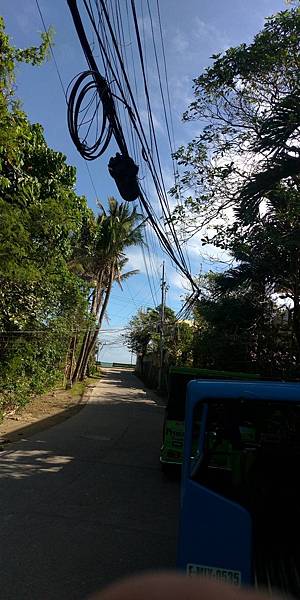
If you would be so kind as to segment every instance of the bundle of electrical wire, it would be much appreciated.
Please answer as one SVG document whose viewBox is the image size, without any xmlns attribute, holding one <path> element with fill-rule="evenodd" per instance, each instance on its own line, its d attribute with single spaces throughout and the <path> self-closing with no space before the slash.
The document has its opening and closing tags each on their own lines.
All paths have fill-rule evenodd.
<svg viewBox="0 0 300 600">
<path fill-rule="evenodd" d="M 94 160 L 103 154 L 108 146 L 113 133 L 113 127 L 109 117 L 113 107 L 113 101 L 108 85 L 103 85 L 105 80 L 96 72 L 88 70 L 81 73 L 73 79 L 68 89 L 72 86 L 70 91 L 67 95 L 67 102 L 68 106 L 67 115 L 67 119 L 70 135 L 77 149 L 84 159 L 89 160 Z M 99 115 L 101 110 L 102 112 L 102 122 L 99 128 Z M 94 135 L 92 142 L 89 141 L 93 131 Z M 80 130 L 84 133 L 81 135 Z"/>
</svg>

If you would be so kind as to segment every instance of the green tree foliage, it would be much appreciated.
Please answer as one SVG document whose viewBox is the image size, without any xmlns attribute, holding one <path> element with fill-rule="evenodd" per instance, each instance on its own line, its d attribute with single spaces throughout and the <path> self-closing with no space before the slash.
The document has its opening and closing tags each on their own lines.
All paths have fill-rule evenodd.
<svg viewBox="0 0 300 600">
<path fill-rule="evenodd" d="M 76 175 L 75 168 L 67 165 L 65 155 L 48 147 L 41 125 L 29 122 L 14 94 L 15 62 L 22 61 L 35 65 L 41 64 L 48 54 L 51 41 L 51 32 L 43 34 L 40 46 L 21 50 L 11 47 L 2 19 L 0 25 L 1 55 L 0 60 L 0 210 L 2 218 L 0 232 L 0 334 L 2 343 L 0 350 L 0 408 L 9 404 L 26 402 L 30 394 L 41 391 L 65 376 L 70 383 L 78 378 L 83 378 L 97 342 L 97 337 L 107 309 L 113 282 L 120 284 L 135 272 L 123 272 L 127 262 L 125 248 L 142 242 L 141 214 L 110 197 L 107 212 L 102 206 L 98 218 L 88 208 L 84 197 L 78 197 L 75 192 Z"/>
<path fill-rule="evenodd" d="M 0 240 L 0 328 L 1 332 L 0 365 L 0 404 L 5 405 L 17 401 L 23 404 L 31 393 L 40 391 L 60 378 L 71 331 L 78 319 L 84 319 L 87 302 L 87 287 L 83 279 L 71 271 L 68 264 L 80 235 L 83 221 L 89 214 L 85 199 L 77 196 L 74 190 L 75 182 L 75 169 L 67 165 L 64 155 L 49 148 L 44 138 L 42 126 L 31 124 L 15 99 L 14 92 L 14 69 L 16 61 L 25 61 L 35 65 L 43 61 L 49 50 L 49 35 L 45 34 L 39 47 L 20 50 L 11 47 L 1 19 L 0 24 L 1 57 L 0 62 L 0 209 L 1 217 Z"/>
<path fill-rule="evenodd" d="M 133 317 L 129 323 L 125 339 L 129 349 L 140 357 L 142 365 L 146 354 L 153 354 L 158 359 L 160 352 L 160 338 L 161 306 L 154 309 L 149 308 L 145 310 L 140 309 L 137 314 Z M 189 364 L 191 360 L 192 352 L 193 329 L 189 323 L 176 321 L 176 316 L 173 310 L 169 307 L 165 307 L 164 330 L 164 362 L 170 364 Z"/>
<path fill-rule="evenodd" d="M 236 265 L 229 269 L 223 276 L 223 289 L 248 293 L 254 290 L 262 297 L 269 298 L 278 297 L 284 305 L 286 310 L 290 315 L 290 323 L 291 351 L 290 360 L 291 364 L 299 364 L 300 332 L 299 298 L 300 268 L 300 232 L 299 209 L 299 196 L 292 190 L 277 188 L 269 196 L 267 212 L 250 226 L 232 225 L 227 244 L 236 261 Z M 219 239 L 224 236 L 220 234 Z"/>
<path fill-rule="evenodd" d="M 122 286 L 122 281 L 138 271 L 122 272 L 128 260 L 125 254 L 126 248 L 143 243 L 142 233 L 143 229 L 142 215 L 137 212 L 136 208 L 130 209 L 126 203 L 119 203 L 111 196 L 108 200 L 108 212 L 101 206 L 101 213 L 94 222 L 92 228 L 88 226 L 83 229 L 81 244 L 77 258 L 85 276 L 88 280 L 92 289 L 91 298 L 90 314 L 92 327 L 88 330 L 83 339 L 78 359 L 72 378 L 73 382 L 84 378 L 89 360 L 95 348 L 98 336 L 108 305 L 112 287 L 115 281 Z"/>
<path fill-rule="evenodd" d="M 195 196 L 188 198 L 185 205 L 201 218 L 201 224 L 214 218 L 228 206 L 243 213 L 244 218 L 256 217 L 261 200 L 267 198 L 269 191 L 281 182 L 292 187 L 298 185 L 299 165 L 299 129 L 300 111 L 299 107 L 300 21 L 300 8 L 281 12 L 267 20 L 264 29 L 256 35 L 252 44 L 228 49 L 223 55 L 213 55 L 214 64 L 193 82 L 195 98 L 184 116 L 185 120 L 200 121 L 201 127 L 200 133 L 186 148 L 182 147 L 177 151 L 177 158 L 185 169 L 182 182 L 196 191 Z"/>
<path fill-rule="evenodd" d="M 266 297 L 263 289 L 254 282 L 251 288 L 232 286 L 229 282 L 232 273 L 216 274 L 211 272 L 201 278 L 201 284 L 202 294 L 194 309 L 193 364 L 198 367 L 248 372 L 259 372 L 266 375 L 276 375 L 285 376 L 290 370 L 290 361 L 291 351 L 287 328 L 288 323 L 284 322 L 285 311 L 278 309 L 272 300 Z"/>
<path fill-rule="evenodd" d="M 275 294 L 280 294 L 287 302 L 291 314 L 290 345 L 290 363 L 295 364 L 300 362 L 300 250 L 299 246 L 300 218 L 299 192 L 300 188 L 300 10 L 297 2 L 295 7 L 281 12 L 268 19 L 262 31 L 257 34 L 251 44 L 228 49 L 223 55 L 213 55 L 213 65 L 194 81 L 195 98 L 184 116 L 185 120 L 199 121 L 200 131 L 187 147 L 178 149 L 177 157 L 183 168 L 182 184 L 194 192 L 174 214 L 176 222 L 184 220 L 192 234 L 199 230 L 203 232 L 203 244 L 211 243 L 229 252 L 235 261 L 225 278 L 223 291 L 248 296 L 259 288 L 260 302 L 270 303 Z"/>
</svg>

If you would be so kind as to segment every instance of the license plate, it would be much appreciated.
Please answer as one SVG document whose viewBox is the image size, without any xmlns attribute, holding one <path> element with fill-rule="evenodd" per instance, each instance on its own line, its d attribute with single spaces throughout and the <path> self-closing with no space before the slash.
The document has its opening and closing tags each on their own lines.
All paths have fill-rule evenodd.
<svg viewBox="0 0 300 600">
<path fill-rule="evenodd" d="M 228 583 L 233 585 L 240 586 L 241 584 L 241 572 L 239 571 L 206 566 L 207 565 L 200 565 L 189 563 L 191 564 L 187 564 L 187 574 L 190 576 L 199 575 L 211 578 L 216 580 L 220 582 Z"/>
</svg>

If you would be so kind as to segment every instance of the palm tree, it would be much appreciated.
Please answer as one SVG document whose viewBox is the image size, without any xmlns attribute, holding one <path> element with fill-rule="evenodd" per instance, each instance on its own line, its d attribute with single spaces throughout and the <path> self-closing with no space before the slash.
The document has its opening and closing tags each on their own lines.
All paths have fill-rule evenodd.
<svg viewBox="0 0 300 600">
<path fill-rule="evenodd" d="M 112 288 L 114 282 L 121 284 L 122 280 L 138 272 L 134 271 L 125 273 L 121 272 L 127 261 L 125 254 L 125 248 L 143 243 L 142 232 L 143 228 L 142 215 L 137 212 L 136 208 L 130 209 L 126 203 L 119 203 L 111 196 L 108 200 L 108 212 L 101 206 L 101 214 L 97 217 L 91 242 L 85 256 L 81 256 L 81 263 L 84 271 L 83 277 L 88 280 L 93 288 L 91 297 L 90 314 L 94 324 L 85 334 L 82 343 L 74 372 L 72 378 L 73 383 L 84 378 L 89 360 L 96 343 L 97 339 L 108 305 Z"/>
</svg>

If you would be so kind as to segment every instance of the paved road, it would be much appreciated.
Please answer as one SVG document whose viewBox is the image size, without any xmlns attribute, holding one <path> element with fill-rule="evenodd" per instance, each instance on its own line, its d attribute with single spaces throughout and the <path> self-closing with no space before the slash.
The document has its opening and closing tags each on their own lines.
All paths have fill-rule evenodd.
<svg viewBox="0 0 300 600">
<path fill-rule="evenodd" d="M 90 593 L 118 577 L 143 570 L 174 566 L 176 546 L 176 531 L 178 512 L 178 482 L 165 480 L 160 471 L 158 459 L 163 416 L 163 409 L 155 398 L 144 390 L 136 377 L 127 370 L 106 369 L 105 379 L 92 388 L 88 404 L 74 417 L 50 429 L 12 446 L 0 456 L 0 600 L 83 600 Z"/>
</svg>

